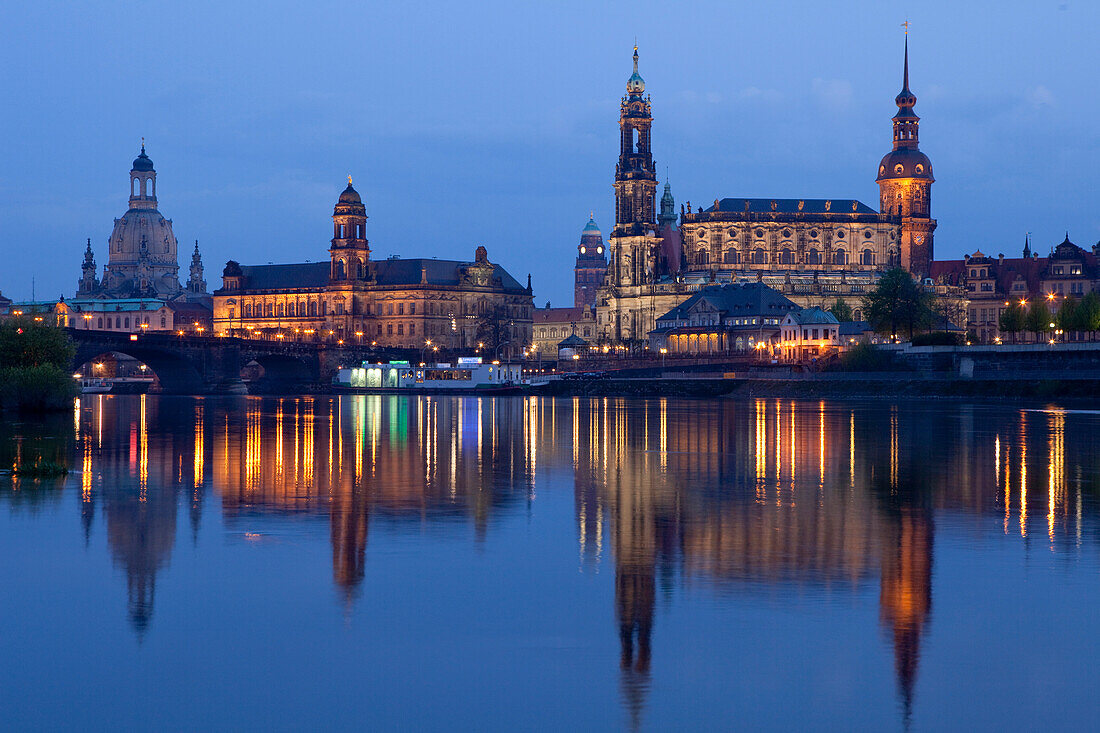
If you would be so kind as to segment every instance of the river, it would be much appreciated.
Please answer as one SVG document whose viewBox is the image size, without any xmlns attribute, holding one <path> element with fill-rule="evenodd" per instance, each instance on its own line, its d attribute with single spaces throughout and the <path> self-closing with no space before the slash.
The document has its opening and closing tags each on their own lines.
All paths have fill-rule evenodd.
<svg viewBox="0 0 1100 733">
<path fill-rule="evenodd" d="M 1082 729 L 1094 724 L 1100 636 L 1091 628 L 1100 595 L 1100 413 L 1044 406 L 923 401 L 844 401 L 405 397 L 201 398 L 86 395 L 71 414 L 0 425 L 0 456 L 6 468 L 42 456 L 68 464 L 72 473 L 57 481 L 0 475 L 0 715 L 8 727 L 41 729 L 276 730 L 334 728 L 460 730 L 571 729 Z"/>
</svg>

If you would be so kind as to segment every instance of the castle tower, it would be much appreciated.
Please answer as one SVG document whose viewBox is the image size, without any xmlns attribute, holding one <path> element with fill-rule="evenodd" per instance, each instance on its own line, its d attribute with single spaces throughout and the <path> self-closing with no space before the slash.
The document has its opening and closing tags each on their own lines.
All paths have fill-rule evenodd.
<svg viewBox="0 0 1100 733">
<path fill-rule="evenodd" d="M 349 174 L 347 187 L 340 195 L 333 214 L 334 233 L 330 248 L 331 265 L 330 278 L 335 281 L 344 280 L 361 280 L 368 278 L 370 254 L 369 244 L 366 238 L 366 215 L 364 206 L 359 195 L 352 185 L 352 178 Z"/>
<path fill-rule="evenodd" d="M 198 246 L 198 242 L 196 239 L 190 267 L 190 277 L 187 288 L 191 292 L 197 294 L 206 294 L 207 283 L 203 278 L 204 271 Z"/>
<path fill-rule="evenodd" d="M 596 303 L 596 291 L 602 283 L 607 269 L 607 260 L 603 244 L 602 233 L 594 221 L 593 214 L 582 231 L 575 266 L 575 290 L 574 307 L 591 307 Z"/>
<path fill-rule="evenodd" d="M 661 275 L 672 275 L 680 272 L 683 248 L 679 228 L 676 223 L 675 202 L 670 185 L 666 180 L 663 195 L 660 202 L 660 213 L 658 217 L 658 235 L 661 240 L 658 259 L 658 270 Z"/>
<path fill-rule="evenodd" d="M 933 234 L 937 223 L 930 215 L 930 192 L 934 179 L 930 159 L 919 150 L 918 141 L 919 118 L 913 110 L 917 99 L 909 88 L 908 51 L 906 34 L 904 59 L 903 86 L 895 101 L 899 111 L 893 118 L 893 149 L 881 160 L 876 181 L 880 188 L 880 211 L 896 218 L 901 227 L 900 265 L 918 277 L 928 275 L 933 257 Z"/>
<path fill-rule="evenodd" d="M 96 276 L 96 265 L 93 252 L 91 246 L 91 240 L 88 238 L 82 266 L 82 276 L 78 283 L 78 288 L 77 293 L 78 297 L 85 297 L 93 295 L 99 290 L 99 281 Z"/>
</svg>

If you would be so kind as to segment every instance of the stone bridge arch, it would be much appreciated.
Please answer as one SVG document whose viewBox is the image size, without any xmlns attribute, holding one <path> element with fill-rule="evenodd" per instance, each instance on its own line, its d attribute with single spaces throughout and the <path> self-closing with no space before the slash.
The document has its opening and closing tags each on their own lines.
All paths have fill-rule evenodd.
<svg viewBox="0 0 1100 733">
<path fill-rule="evenodd" d="M 74 369 L 103 355 L 116 353 L 132 357 L 147 365 L 159 379 L 162 391 L 169 394 L 204 394 L 223 391 L 234 392 L 234 385 L 240 385 L 239 347 L 234 343 L 222 343 L 214 339 L 184 339 L 168 334 L 136 334 L 136 339 L 125 333 L 110 333 L 69 330 L 76 348 L 73 364 Z"/>
</svg>

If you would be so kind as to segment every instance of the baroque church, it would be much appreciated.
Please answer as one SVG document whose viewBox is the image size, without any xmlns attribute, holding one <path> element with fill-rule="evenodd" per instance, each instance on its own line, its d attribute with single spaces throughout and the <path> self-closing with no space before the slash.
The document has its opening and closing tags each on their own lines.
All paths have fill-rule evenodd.
<svg viewBox="0 0 1100 733">
<path fill-rule="evenodd" d="M 197 240 L 191 256 L 189 276 L 186 286 L 180 284 L 177 244 L 172 221 L 158 212 L 157 173 L 142 141 L 140 155 L 131 164 L 128 208 L 121 218 L 116 218 L 108 243 L 108 258 L 101 279 L 97 277 L 97 266 L 90 238 L 87 242 L 75 299 L 59 300 L 54 310 L 60 325 L 79 329 L 129 332 L 160 331 L 204 333 L 210 328 L 212 299 L 208 292 Z"/>
<path fill-rule="evenodd" d="M 913 110 L 917 99 L 909 88 L 908 50 L 906 37 L 901 91 L 896 97 L 892 149 L 881 159 L 876 176 L 881 198 L 877 209 L 854 199 L 807 199 L 715 198 L 709 206 L 682 205 L 677 228 L 672 193 L 666 182 L 658 215 L 656 204 L 657 177 L 651 147 L 652 122 L 651 101 L 638 68 L 638 48 L 634 49 L 632 73 L 620 106 L 620 155 L 615 171 L 615 223 L 608 240 L 609 265 L 596 299 L 597 325 L 601 341 L 641 343 L 655 327 L 657 318 L 678 305 L 702 287 L 715 284 L 761 282 L 777 290 L 802 307 L 827 306 L 841 298 L 860 316 L 861 297 L 871 289 L 885 269 L 901 266 L 920 279 L 930 275 L 936 222 L 931 216 L 931 185 L 934 181 L 930 159 L 919 150 L 919 118 Z"/>
<path fill-rule="evenodd" d="M 95 257 L 88 239 L 77 292 L 77 298 L 146 298 L 196 300 L 209 299 L 197 240 L 192 255 L 189 279 L 185 288 L 180 282 L 176 240 L 172 220 L 165 218 L 157 208 L 156 173 L 153 163 L 146 153 L 143 140 L 139 156 L 134 160 L 130 174 L 129 208 L 122 217 L 114 220 L 114 227 L 108 242 L 108 262 L 104 267 L 102 280 L 97 279 Z"/>
</svg>

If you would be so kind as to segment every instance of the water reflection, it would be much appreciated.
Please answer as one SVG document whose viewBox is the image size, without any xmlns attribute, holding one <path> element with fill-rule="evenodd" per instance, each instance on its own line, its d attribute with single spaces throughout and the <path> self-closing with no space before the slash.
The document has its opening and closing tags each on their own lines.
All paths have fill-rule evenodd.
<svg viewBox="0 0 1100 733">
<path fill-rule="evenodd" d="M 994 410 L 767 400 L 696 402 L 607 399 L 491 399 L 378 396 L 197 400 L 99 397 L 82 401 L 69 428 L 50 427 L 72 459 L 86 542 L 101 511 L 112 560 L 124 572 L 129 620 L 139 636 L 149 633 L 159 573 L 172 561 L 180 505 L 186 503 L 192 541 L 197 542 L 205 500 L 215 500 L 231 536 L 250 536 L 257 517 L 327 517 L 333 585 L 342 605 L 352 607 L 366 577 L 372 521 L 415 529 L 456 523 L 473 527 L 475 542 L 484 540 L 500 520 L 537 507 L 538 492 L 556 490 L 557 476 L 571 475 L 579 570 L 593 575 L 612 562 L 621 699 L 633 726 L 643 723 L 655 646 L 660 644 L 658 588 L 686 594 L 748 595 L 785 589 L 828 597 L 878 586 L 878 617 L 892 652 L 902 717 L 912 715 L 922 645 L 932 616 L 936 516 L 986 517 L 1011 541 L 1029 543 L 1034 522 L 1043 521 L 1045 550 L 1072 554 L 1096 538 L 1096 526 L 1082 506 L 1095 485 L 1097 431 L 1066 410 Z M 55 495 L 12 478 L 1 484 L 2 497 L 14 508 Z M 27 447 L 43 437 L 17 424 L 6 428 L 9 464 L 27 460 Z"/>
</svg>

